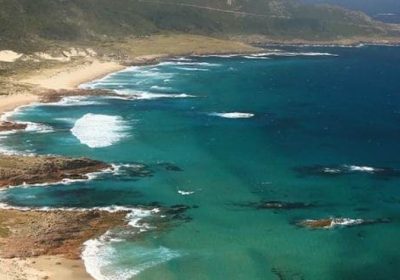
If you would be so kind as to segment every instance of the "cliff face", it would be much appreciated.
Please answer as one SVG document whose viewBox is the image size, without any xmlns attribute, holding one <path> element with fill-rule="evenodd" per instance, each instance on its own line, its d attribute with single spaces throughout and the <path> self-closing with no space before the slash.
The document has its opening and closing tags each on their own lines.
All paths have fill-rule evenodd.
<svg viewBox="0 0 400 280">
<path fill-rule="evenodd" d="M 282 0 L 152 0 L 68 0 L 0 0 L 0 47 L 13 46 L 19 48 L 36 44 L 42 40 L 78 41 L 83 40 L 109 40 L 113 38 L 123 38 L 127 36 L 139 36 L 172 32 L 222 36 L 247 35 L 262 35 L 283 38 L 314 39 L 334 39 L 352 36 L 385 36 L 392 32 L 386 25 L 373 21 L 362 13 L 351 12 L 337 7 L 325 6 L 301 5 L 298 1 Z"/>
</svg>

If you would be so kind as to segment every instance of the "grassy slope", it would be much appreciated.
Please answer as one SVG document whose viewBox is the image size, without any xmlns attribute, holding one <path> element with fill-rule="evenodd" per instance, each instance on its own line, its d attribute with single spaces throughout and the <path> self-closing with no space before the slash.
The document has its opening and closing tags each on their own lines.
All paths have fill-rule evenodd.
<svg viewBox="0 0 400 280">
<path fill-rule="evenodd" d="M 340 37 L 377 35 L 382 36 L 387 35 L 387 28 L 383 25 L 372 21 L 363 14 L 349 12 L 343 9 L 325 6 L 308 6 L 298 5 L 295 1 L 285 0 L 233 0 L 233 5 L 228 5 L 226 0 L 90 0 L 0 0 L 0 47 L 10 47 L 22 49 L 29 49 L 33 46 L 41 46 L 37 42 L 52 40 L 72 41 L 93 40 L 107 40 L 129 36 L 141 36 L 171 32 L 178 33 L 186 33 L 219 36 L 250 35 L 257 34 L 280 38 L 299 38 L 312 40 L 333 39 Z M 235 14 L 231 11 L 242 13 Z"/>
</svg>

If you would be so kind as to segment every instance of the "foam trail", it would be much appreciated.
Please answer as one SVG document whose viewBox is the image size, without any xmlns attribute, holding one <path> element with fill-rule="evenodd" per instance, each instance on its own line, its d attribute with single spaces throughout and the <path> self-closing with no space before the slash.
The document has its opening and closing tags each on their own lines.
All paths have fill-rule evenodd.
<svg viewBox="0 0 400 280">
<path fill-rule="evenodd" d="M 98 148 L 107 147 L 112 145 L 118 142 L 122 139 L 127 136 L 126 129 L 127 131 L 127 126 L 124 120 L 119 116 L 113 116 L 97 114 L 92 114 L 90 113 L 85 115 L 81 118 L 76 121 L 74 126 L 71 130 L 72 133 L 81 143 L 86 145 L 91 148 Z"/>
<path fill-rule="evenodd" d="M 196 68 L 192 67 L 194 68 L 188 67 L 176 67 L 176 69 L 188 71 L 202 71 L 207 72 L 205 71 L 210 71 L 209 69 L 205 68 Z"/>
<path fill-rule="evenodd" d="M 148 100 L 166 98 L 191 98 L 196 97 L 196 96 L 183 93 L 177 94 L 156 93 L 144 92 L 140 92 L 136 91 L 134 92 L 127 90 L 116 90 L 114 91 L 121 96 L 118 97 L 123 97 L 123 99 L 132 100 Z M 112 98 L 117 98 L 115 97 L 109 97 Z"/>
<path fill-rule="evenodd" d="M 373 172 L 381 171 L 381 169 L 379 169 L 367 166 L 348 165 L 347 165 L 343 166 L 349 170 L 349 171 L 358 172 L 375 173 Z"/>
<path fill-rule="evenodd" d="M 192 66 L 199 66 L 214 67 L 218 67 L 222 65 L 220 64 L 204 62 L 183 62 L 169 61 L 167 62 L 163 62 L 157 65 L 164 66 L 177 66 L 181 65 Z"/>
<path fill-rule="evenodd" d="M 339 55 L 325 52 L 284 52 L 279 51 L 275 52 L 272 52 L 262 53 L 252 56 L 286 56 L 290 57 L 297 56 L 337 56 Z"/>
<path fill-rule="evenodd" d="M 170 87 L 166 87 L 155 85 L 153 87 L 152 85 L 150 89 L 154 90 L 167 91 L 171 91 L 174 89 Z"/>
<path fill-rule="evenodd" d="M 55 102 L 45 103 L 42 105 L 49 106 L 61 106 L 65 107 L 76 106 L 86 106 L 97 105 L 101 105 L 102 103 L 98 101 L 89 100 L 91 96 L 67 96 L 69 97 L 64 97 L 59 101 Z"/>
<path fill-rule="evenodd" d="M 254 114 L 250 113 L 236 112 L 222 113 L 214 112 L 209 114 L 210 116 L 214 116 L 219 117 L 232 119 L 245 118 L 250 118 L 254 117 Z"/>
<path fill-rule="evenodd" d="M 92 207 L 88 208 L 78 207 L 38 207 L 18 206 L 10 205 L 4 202 L 0 202 L 0 209 L 7 210 L 33 211 L 51 212 L 54 211 L 70 211 L 68 212 L 75 211 L 79 212 L 96 211 L 103 211 L 111 213 L 120 212 L 122 211 L 131 213 L 137 211 L 147 211 L 148 215 L 160 213 L 160 208 L 147 209 L 139 208 L 138 207 L 122 206 L 113 205 L 101 207 Z M 6 198 L 6 194 L 5 197 L 3 190 L 0 194 L 2 194 L 2 198 Z"/>
<path fill-rule="evenodd" d="M 178 190 L 178 193 L 183 196 L 186 196 L 191 195 L 195 193 L 194 191 L 190 191 Z"/>
</svg>

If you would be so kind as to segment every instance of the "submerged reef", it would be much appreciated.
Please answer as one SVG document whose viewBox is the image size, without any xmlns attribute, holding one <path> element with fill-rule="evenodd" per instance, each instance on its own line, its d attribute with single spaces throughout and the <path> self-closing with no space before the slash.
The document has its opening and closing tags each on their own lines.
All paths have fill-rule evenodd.
<svg viewBox="0 0 400 280">
<path fill-rule="evenodd" d="M 318 165 L 295 167 L 294 170 L 301 176 L 312 176 L 331 177 L 348 175 L 353 174 L 364 174 L 371 175 L 375 178 L 380 179 L 388 179 L 392 177 L 400 177 L 400 170 L 394 168 L 386 167 L 374 167 L 366 166 L 350 165 L 344 164 L 346 165 Z"/>
<path fill-rule="evenodd" d="M 255 202 L 241 203 L 235 204 L 235 205 L 243 207 L 248 207 L 253 208 L 259 210 L 270 209 L 277 210 L 281 209 L 282 210 L 301 209 L 314 207 L 315 205 L 310 203 L 296 202 L 275 201 L 266 201 L 262 200 L 264 201 Z"/>
<path fill-rule="evenodd" d="M 295 224 L 300 227 L 304 227 L 312 229 L 330 229 L 338 227 L 351 227 L 361 225 L 368 225 L 375 224 L 390 223 L 390 219 L 368 219 L 366 220 L 362 219 L 340 218 L 325 218 L 321 219 L 311 219 L 301 220 Z"/>
</svg>

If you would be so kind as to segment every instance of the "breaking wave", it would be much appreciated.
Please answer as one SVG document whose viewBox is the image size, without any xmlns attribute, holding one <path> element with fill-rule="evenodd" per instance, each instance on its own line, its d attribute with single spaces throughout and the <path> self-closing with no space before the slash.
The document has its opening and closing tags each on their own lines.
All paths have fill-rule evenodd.
<svg viewBox="0 0 400 280">
<path fill-rule="evenodd" d="M 254 117 L 254 114 L 252 113 L 234 112 L 224 113 L 213 112 L 208 114 L 210 116 L 214 116 L 224 118 L 235 119 L 246 118 L 250 118 Z"/>
<path fill-rule="evenodd" d="M 118 142 L 129 134 L 126 133 L 128 127 L 125 121 L 119 116 L 114 116 L 98 114 L 92 114 L 90 113 L 85 115 L 81 118 L 76 121 L 74 126 L 71 130 L 72 134 L 83 144 L 91 148 L 101 148 L 110 146 Z"/>
<path fill-rule="evenodd" d="M 191 98 L 196 97 L 196 96 L 183 93 L 178 94 L 156 93 L 146 92 L 142 91 L 142 92 L 138 91 L 120 90 L 115 90 L 115 92 L 120 96 L 114 97 L 109 97 L 112 98 L 120 98 L 128 100 L 148 100 L 166 98 Z"/>
</svg>

